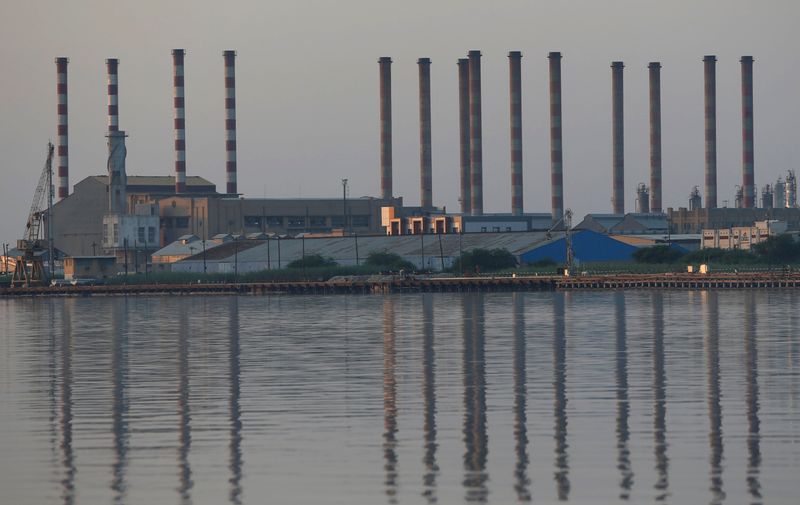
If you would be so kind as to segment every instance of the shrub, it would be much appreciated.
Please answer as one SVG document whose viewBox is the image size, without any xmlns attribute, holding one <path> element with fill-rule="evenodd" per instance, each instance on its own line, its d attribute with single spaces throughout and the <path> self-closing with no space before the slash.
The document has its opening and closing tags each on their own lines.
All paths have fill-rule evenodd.
<svg viewBox="0 0 800 505">
<path fill-rule="evenodd" d="M 413 263 L 405 260 L 399 255 L 394 253 L 373 251 L 369 254 L 364 262 L 364 265 L 376 267 L 380 270 L 389 270 L 393 271 L 406 270 L 410 271 L 415 269 Z"/>
<path fill-rule="evenodd" d="M 330 258 L 325 258 L 318 254 L 310 254 L 312 255 L 307 255 L 303 258 L 290 262 L 287 266 L 287 268 L 316 268 L 337 266 L 337 263 Z"/>
<path fill-rule="evenodd" d="M 753 253 L 759 257 L 762 261 L 769 263 L 786 263 L 800 261 L 800 243 L 796 242 L 790 235 L 769 236 L 766 241 L 760 243 L 753 246 Z"/>
<path fill-rule="evenodd" d="M 452 270 L 468 272 L 478 270 L 482 272 L 488 272 L 517 267 L 517 260 L 508 250 L 502 249 L 494 249 L 490 250 L 482 249 L 473 249 L 473 250 L 465 252 L 454 262 Z"/>
<path fill-rule="evenodd" d="M 657 245 L 650 247 L 643 247 L 636 250 L 632 255 L 635 261 L 639 263 L 648 263 L 655 264 L 672 263 L 680 259 L 685 254 L 680 251 L 667 245 Z"/>
</svg>

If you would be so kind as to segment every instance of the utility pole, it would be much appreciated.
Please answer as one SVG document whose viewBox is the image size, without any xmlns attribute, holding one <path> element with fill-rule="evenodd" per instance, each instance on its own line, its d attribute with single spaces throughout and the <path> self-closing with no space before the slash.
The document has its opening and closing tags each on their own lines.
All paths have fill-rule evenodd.
<svg viewBox="0 0 800 505">
<path fill-rule="evenodd" d="M 238 248 L 239 250 L 238 241 L 238 237 L 234 237 L 235 249 L 235 254 L 234 275 L 234 283 L 238 285 Z"/>
<path fill-rule="evenodd" d="M 347 228 L 347 209 L 346 200 L 348 179 L 344 178 L 341 180 L 343 188 L 343 234 Z M 352 222 L 351 225 L 352 228 Z"/>
</svg>

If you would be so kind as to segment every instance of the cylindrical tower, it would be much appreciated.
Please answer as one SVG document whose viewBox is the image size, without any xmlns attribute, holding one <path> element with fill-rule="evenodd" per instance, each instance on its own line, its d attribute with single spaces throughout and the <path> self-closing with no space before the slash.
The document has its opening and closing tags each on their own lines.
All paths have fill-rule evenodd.
<svg viewBox="0 0 800 505">
<path fill-rule="evenodd" d="M 458 60 L 459 104 L 460 161 L 460 196 L 461 210 L 462 214 L 467 215 L 471 213 L 471 173 L 470 150 L 470 111 L 469 88 L 469 59 L 463 58 Z"/>
<path fill-rule="evenodd" d="M 624 214 L 624 137 L 623 74 L 624 64 L 620 60 L 611 63 L 612 73 L 612 143 L 613 159 L 612 182 L 612 213 L 617 214 Z"/>
<path fill-rule="evenodd" d="M 561 71 L 561 60 L 562 56 L 560 52 L 550 52 L 548 56 L 549 62 L 550 96 L 550 138 L 551 160 L 551 205 L 552 219 L 554 223 L 560 220 L 563 216 L 564 209 L 563 196 L 563 165 L 562 140 Z"/>
<path fill-rule="evenodd" d="M 661 144 L 661 105 L 660 82 L 660 70 L 661 66 L 659 62 L 650 62 L 648 66 L 649 72 L 649 94 L 650 138 L 650 201 L 649 210 L 654 213 L 662 213 L 662 167 Z"/>
<path fill-rule="evenodd" d="M 429 209 L 433 207 L 432 196 L 432 151 L 431 128 L 431 99 L 430 76 L 430 68 L 431 60 L 428 58 L 421 58 L 418 60 L 419 72 L 419 104 L 420 126 L 420 200 L 422 209 Z"/>
<path fill-rule="evenodd" d="M 185 131 L 184 76 L 184 60 L 185 50 L 181 49 L 172 50 L 174 75 L 173 79 L 174 89 L 174 109 L 175 117 L 174 121 L 175 139 L 174 143 L 175 153 L 175 193 L 186 193 L 186 172 Z"/>
<path fill-rule="evenodd" d="M 509 63 L 510 123 L 511 175 L 511 215 L 521 215 L 523 211 L 523 162 L 522 139 L 522 112 L 521 89 L 521 63 L 522 53 L 518 51 L 513 51 L 508 53 Z"/>
<path fill-rule="evenodd" d="M 753 103 L 753 60 L 752 56 L 742 56 L 741 60 L 742 84 L 742 140 L 743 182 L 742 186 L 743 190 L 743 207 L 748 208 L 755 207 L 754 170 Z"/>
<path fill-rule="evenodd" d="M 57 173 L 58 183 L 57 196 L 59 200 L 67 197 L 69 193 L 69 173 L 68 150 L 68 83 L 67 74 L 68 58 L 64 57 L 57 57 L 55 61 L 57 69 L 57 148 L 58 164 Z"/>
<path fill-rule="evenodd" d="M 226 164 L 226 193 L 231 194 L 237 194 L 237 152 L 236 129 L 236 105 L 235 82 L 235 64 L 236 52 L 232 50 L 223 51 L 224 64 L 225 106 L 225 134 Z"/>
<path fill-rule="evenodd" d="M 381 198 L 389 201 L 392 197 L 392 117 L 391 94 L 391 65 L 392 61 L 390 57 L 380 57 L 379 62 L 380 112 L 380 157 L 381 179 Z"/>
<path fill-rule="evenodd" d="M 108 82 L 107 86 L 108 104 L 108 132 L 119 131 L 118 102 L 118 59 L 106 59 Z"/>
<path fill-rule="evenodd" d="M 483 215 L 482 172 L 482 129 L 481 96 L 481 68 L 480 63 L 481 53 L 477 49 L 468 52 L 469 66 L 470 108 L 470 162 L 471 168 L 470 172 L 471 188 L 471 215 Z"/>
<path fill-rule="evenodd" d="M 703 58 L 704 66 L 704 92 L 705 114 L 705 208 L 717 208 L 717 157 L 716 134 L 716 83 L 715 70 L 716 56 L 708 55 Z"/>
</svg>

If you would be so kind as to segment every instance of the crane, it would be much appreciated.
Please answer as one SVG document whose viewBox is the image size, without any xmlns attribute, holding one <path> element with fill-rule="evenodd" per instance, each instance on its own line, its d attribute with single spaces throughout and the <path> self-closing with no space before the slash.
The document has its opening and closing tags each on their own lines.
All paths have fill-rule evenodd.
<svg viewBox="0 0 800 505">
<path fill-rule="evenodd" d="M 574 261 L 574 252 L 572 246 L 572 235 L 571 231 L 572 225 L 572 210 L 568 208 L 564 210 L 564 214 L 546 233 L 547 240 L 548 239 L 552 238 L 552 232 L 556 230 L 562 225 L 565 232 L 566 260 L 566 275 L 569 275 L 569 271 L 572 269 Z"/>
<path fill-rule="evenodd" d="M 54 152 L 54 147 L 52 143 L 48 143 L 48 151 L 46 161 L 36 188 L 22 239 L 17 241 L 17 248 L 21 254 L 16 258 L 15 270 L 11 282 L 12 286 L 28 286 L 44 284 L 47 277 L 41 257 L 40 252 L 49 247 L 52 262 L 52 250 L 47 241 L 41 236 L 43 215 L 52 205 L 52 163 Z M 48 224 L 51 221 L 48 216 Z"/>
</svg>

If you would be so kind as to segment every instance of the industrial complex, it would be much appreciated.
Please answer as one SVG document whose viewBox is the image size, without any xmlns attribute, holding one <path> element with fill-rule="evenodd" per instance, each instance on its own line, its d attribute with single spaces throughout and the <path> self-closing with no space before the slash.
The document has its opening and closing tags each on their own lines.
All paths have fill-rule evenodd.
<svg viewBox="0 0 800 505">
<path fill-rule="evenodd" d="M 419 58 L 419 98 L 420 206 L 408 207 L 393 191 L 391 57 L 379 58 L 380 151 L 378 196 L 348 197 L 345 178 L 341 198 L 249 198 L 239 192 L 237 181 L 235 51 L 223 51 L 225 159 L 223 192 L 214 183 L 187 172 L 183 49 L 173 49 L 174 173 L 128 175 L 126 168 L 126 132 L 120 128 L 119 60 L 107 59 L 108 163 L 104 173 L 82 179 L 70 188 L 69 171 L 68 58 L 56 58 L 57 105 L 56 188 L 53 206 L 37 209 L 46 242 L 60 257 L 115 257 L 117 264 L 170 265 L 173 270 L 197 271 L 197 252 L 216 249 L 214 261 L 204 257 L 203 271 L 224 270 L 229 258 L 221 252 L 232 246 L 243 269 L 279 268 L 282 260 L 273 259 L 272 243 L 282 244 L 284 263 L 297 255 L 299 240 L 305 252 L 319 252 L 343 264 L 359 263 L 358 243 L 362 257 L 372 250 L 395 251 L 424 269 L 447 267 L 466 248 L 508 247 L 522 263 L 542 259 L 545 250 L 557 250 L 559 237 L 574 229 L 576 242 L 596 250 L 583 256 L 622 261 L 630 257 L 631 248 L 664 241 L 658 237 L 683 235 L 687 248 L 699 247 L 704 231 L 753 226 L 756 221 L 783 223 L 775 229 L 800 230 L 795 172 L 762 187 L 760 202 L 754 180 L 753 127 L 753 57 L 741 57 L 742 123 L 742 178 L 732 207 L 719 206 L 717 170 L 715 55 L 704 56 L 705 163 L 703 197 L 697 186 L 692 189 L 687 208 L 664 208 L 662 191 L 660 62 L 649 62 L 650 180 L 637 186 L 636 213 L 626 213 L 624 199 L 625 177 L 623 99 L 624 62 L 611 62 L 612 115 L 611 214 L 590 214 L 574 227 L 564 201 L 561 108 L 561 52 L 548 53 L 550 121 L 550 212 L 526 213 L 523 198 L 523 176 L 521 51 L 509 51 L 509 127 L 511 200 L 508 213 L 486 214 L 483 210 L 481 51 L 473 50 L 457 61 L 460 153 L 460 210 L 454 214 L 436 206 L 432 184 L 431 85 L 430 58 Z M 28 242 L 4 256 L 6 270 L 9 260 L 41 253 Z M 636 243 L 598 237 L 616 235 L 651 236 Z M 695 235 L 696 244 L 685 238 Z"/>
</svg>

